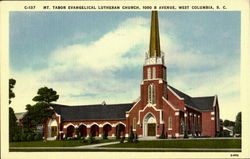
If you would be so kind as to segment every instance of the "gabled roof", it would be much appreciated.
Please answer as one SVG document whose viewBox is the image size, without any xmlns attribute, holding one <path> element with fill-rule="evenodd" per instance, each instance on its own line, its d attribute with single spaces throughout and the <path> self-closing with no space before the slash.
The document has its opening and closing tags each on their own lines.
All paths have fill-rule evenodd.
<svg viewBox="0 0 250 159">
<path fill-rule="evenodd" d="M 130 110 L 133 105 L 133 103 L 127 103 L 125 104 L 120 104 L 100 105 L 102 104 L 94 105 L 87 105 L 75 106 L 71 106 L 55 104 L 51 104 L 51 105 L 57 114 L 61 115 L 61 119 L 62 121 L 91 120 L 118 120 L 125 119 L 125 112 L 129 110 Z"/>
<path fill-rule="evenodd" d="M 192 99 L 196 106 L 198 106 L 201 111 L 212 111 L 213 109 L 213 104 L 215 97 L 216 96 L 208 96 L 206 97 L 193 97 Z"/>
<path fill-rule="evenodd" d="M 194 109 L 197 109 L 202 112 L 208 111 L 212 111 L 213 109 L 213 104 L 215 97 L 215 96 L 198 97 L 191 97 L 188 95 L 173 87 L 169 85 L 168 85 L 179 97 L 184 98 L 184 102 L 187 107 L 190 107 Z"/>
</svg>

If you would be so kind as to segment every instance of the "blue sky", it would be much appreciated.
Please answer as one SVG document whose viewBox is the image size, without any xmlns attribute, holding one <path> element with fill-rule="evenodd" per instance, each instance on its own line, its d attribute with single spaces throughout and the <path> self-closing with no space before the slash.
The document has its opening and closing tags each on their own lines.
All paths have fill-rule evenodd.
<svg viewBox="0 0 250 159">
<path fill-rule="evenodd" d="M 148 50 L 150 22 L 150 12 L 11 12 L 10 17 L 10 75 L 17 80 L 15 91 L 16 97 L 12 104 L 16 112 L 24 110 L 26 104 L 32 103 L 31 99 L 34 97 L 38 88 L 45 86 L 54 88 L 60 96 L 58 103 L 67 104 L 87 104 L 100 103 L 104 100 L 108 103 L 122 103 L 130 102 L 139 97 L 139 86 L 142 79 L 142 70 L 145 54 Z M 241 110 L 239 105 L 240 95 L 239 87 L 240 73 L 240 12 L 159 12 L 161 49 L 165 54 L 165 61 L 168 68 L 167 77 L 169 84 L 192 96 L 203 96 L 218 95 L 221 112 L 221 118 L 234 120 L 237 113 Z M 230 108 L 231 112 L 226 111 Z"/>
</svg>

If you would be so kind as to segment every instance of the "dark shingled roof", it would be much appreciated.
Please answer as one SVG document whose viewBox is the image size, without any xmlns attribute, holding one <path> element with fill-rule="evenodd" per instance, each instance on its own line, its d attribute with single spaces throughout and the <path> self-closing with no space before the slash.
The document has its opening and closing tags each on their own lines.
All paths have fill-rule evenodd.
<svg viewBox="0 0 250 159">
<path fill-rule="evenodd" d="M 90 105 L 74 106 L 70 106 L 55 104 L 51 104 L 57 114 L 61 115 L 61 120 L 63 121 L 88 120 L 112 120 L 125 119 L 125 112 L 130 110 L 133 105 L 133 103 L 128 103 L 126 104 L 118 104 L 104 105 L 98 104 L 100 105 Z"/>
<path fill-rule="evenodd" d="M 193 109 L 197 109 L 202 112 L 205 111 L 211 111 L 213 107 L 213 104 L 215 96 L 199 97 L 191 97 L 188 95 L 184 93 L 169 85 L 168 85 L 178 96 L 185 99 L 184 101 L 186 106 L 193 108 Z"/>
</svg>

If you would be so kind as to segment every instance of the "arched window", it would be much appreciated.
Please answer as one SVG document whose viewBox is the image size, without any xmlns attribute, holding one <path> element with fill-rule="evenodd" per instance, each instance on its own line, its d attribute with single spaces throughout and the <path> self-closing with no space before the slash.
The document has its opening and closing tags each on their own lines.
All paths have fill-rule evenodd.
<svg viewBox="0 0 250 159">
<path fill-rule="evenodd" d="M 133 130 L 136 130 L 136 118 L 133 118 Z"/>
<path fill-rule="evenodd" d="M 168 118 L 168 129 L 172 130 L 172 117 L 170 115 Z"/>
<path fill-rule="evenodd" d="M 147 71 L 147 79 L 151 79 L 151 68 L 148 68 Z"/>
<path fill-rule="evenodd" d="M 154 84 L 150 84 L 148 87 L 148 103 L 149 103 L 155 104 L 156 99 L 155 101 L 156 96 L 155 89 L 155 85 Z"/>
<path fill-rule="evenodd" d="M 156 77 L 156 69 L 157 68 L 153 67 L 153 76 L 152 74 L 153 77 L 151 78 L 155 79 Z"/>
</svg>

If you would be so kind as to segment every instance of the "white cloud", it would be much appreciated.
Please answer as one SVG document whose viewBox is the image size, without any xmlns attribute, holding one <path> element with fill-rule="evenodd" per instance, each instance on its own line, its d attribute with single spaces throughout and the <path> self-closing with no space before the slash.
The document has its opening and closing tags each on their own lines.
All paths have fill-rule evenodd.
<svg viewBox="0 0 250 159">
<path fill-rule="evenodd" d="M 143 65 L 145 56 L 144 53 L 148 50 L 149 36 L 149 19 L 137 17 L 135 18 L 127 19 L 124 23 L 120 24 L 117 29 L 107 33 L 97 40 L 87 44 L 70 45 L 53 51 L 48 59 L 48 68 L 43 70 L 37 71 L 30 69 L 17 72 L 11 72 L 11 77 L 15 78 L 17 81 L 14 91 L 16 95 L 11 105 L 13 106 L 16 112 L 24 111 L 26 104 L 32 103 L 32 99 L 36 94 L 38 88 L 45 86 L 50 87 L 57 91 L 60 96 L 58 103 L 72 105 L 101 103 L 104 99 L 109 103 L 116 103 L 131 102 L 139 96 L 140 87 L 140 81 L 136 79 L 125 81 L 119 80 L 114 72 L 117 70 L 121 70 L 127 67 L 138 67 Z M 175 87 L 193 96 L 213 95 L 218 94 L 221 108 L 221 117 L 231 119 L 240 110 L 236 105 L 239 95 L 231 96 L 229 94 L 238 93 L 239 87 L 239 75 L 237 68 L 231 71 L 229 67 L 225 67 L 225 62 L 223 55 L 216 56 L 202 53 L 200 50 L 185 50 L 178 44 L 167 34 L 161 34 L 161 46 L 165 54 L 166 63 L 169 69 L 176 69 L 177 72 L 168 73 L 169 83 Z M 214 67 L 210 70 L 205 69 L 199 72 L 193 71 L 198 68 Z M 235 113 L 227 113 L 228 108 Z M 162 24 L 171 25 L 167 21 Z M 81 35 L 87 38 L 87 35 Z"/>
</svg>

